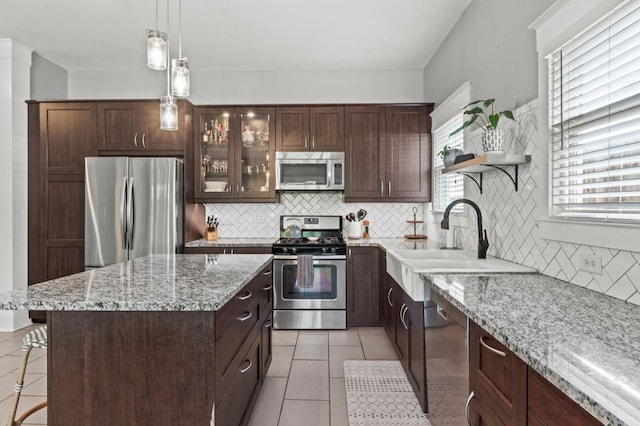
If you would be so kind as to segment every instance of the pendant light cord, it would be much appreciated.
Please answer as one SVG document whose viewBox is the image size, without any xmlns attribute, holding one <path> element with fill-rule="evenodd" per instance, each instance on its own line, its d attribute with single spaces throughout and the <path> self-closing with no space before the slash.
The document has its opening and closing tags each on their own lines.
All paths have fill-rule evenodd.
<svg viewBox="0 0 640 426">
<path fill-rule="evenodd" d="M 158 0 L 156 0 L 155 3 L 155 29 L 157 33 L 158 31 L 158 18 L 159 14 L 158 7 Z"/>
<path fill-rule="evenodd" d="M 170 0 L 167 0 L 167 53 L 166 57 L 167 65 L 167 95 L 171 97 L 171 92 L 170 63 L 170 28 L 169 11 L 170 7 L 169 6 Z"/>
<path fill-rule="evenodd" d="M 179 40 L 179 52 L 178 59 L 182 59 L 182 52 L 181 47 L 182 49 L 181 37 L 181 33 L 182 13 L 181 1 L 183 0 L 179 0 L 179 36 L 178 34 Z"/>
</svg>

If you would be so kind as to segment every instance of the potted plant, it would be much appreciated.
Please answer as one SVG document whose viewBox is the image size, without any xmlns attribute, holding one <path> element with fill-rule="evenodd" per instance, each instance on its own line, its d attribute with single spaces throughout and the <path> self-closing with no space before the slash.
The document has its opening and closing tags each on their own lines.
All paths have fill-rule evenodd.
<svg viewBox="0 0 640 426">
<path fill-rule="evenodd" d="M 462 125 L 451 133 L 450 136 L 462 131 L 473 124 L 475 124 L 484 130 L 482 137 L 482 147 L 485 152 L 503 152 L 504 138 L 503 130 L 497 128 L 501 118 L 505 117 L 514 121 L 513 113 L 507 110 L 498 112 L 495 112 L 494 107 L 495 98 L 473 101 L 464 107 L 463 114 L 471 116 Z"/>
<path fill-rule="evenodd" d="M 464 152 L 457 148 L 453 148 L 449 145 L 445 145 L 437 154 L 442 159 L 445 166 L 446 167 L 453 165 L 457 156 L 462 154 Z"/>
</svg>

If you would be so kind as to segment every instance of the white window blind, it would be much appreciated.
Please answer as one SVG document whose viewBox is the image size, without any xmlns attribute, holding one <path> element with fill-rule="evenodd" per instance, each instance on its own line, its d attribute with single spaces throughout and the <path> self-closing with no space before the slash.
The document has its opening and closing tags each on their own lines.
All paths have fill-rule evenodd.
<svg viewBox="0 0 640 426">
<path fill-rule="evenodd" d="M 451 132 L 463 124 L 463 115 L 459 113 L 451 119 L 440 126 L 433 131 L 433 192 L 433 210 L 438 211 L 443 211 L 450 202 L 456 199 L 464 197 L 464 177 L 456 173 L 442 174 L 444 166 L 442 160 L 437 154 L 446 145 L 455 148 L 463 149 L 463 132 L 460 132 L 455 135 L 450 137 Z M 461 211 L 462 205 L 454 207 L 454 211 Z"/>
<path fill-rule="evenodd" d="M 614 222 L 640 221 L 640 0 L 622 2 L 618 7 L 547 57 L 549 70 L 549 121 L 551 132 L 551 187 L 552 215 L 569 219 L 609 221 Z"/>
</svg>

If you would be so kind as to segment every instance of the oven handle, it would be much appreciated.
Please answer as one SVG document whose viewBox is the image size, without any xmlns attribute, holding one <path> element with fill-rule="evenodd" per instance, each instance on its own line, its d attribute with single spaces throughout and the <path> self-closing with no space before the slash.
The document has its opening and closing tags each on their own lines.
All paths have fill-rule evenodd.
<svg viewBox="0 0 640 426">
<path fill-rule="evenodd" d="M 346 255 L 314 255 L 313 258 L 314 261 L 337 260 L 346 260 Z M 298 256 L 296 255 L 274 255 L 273 258 L 275 260 L 297 260 Z"/>
</svg>

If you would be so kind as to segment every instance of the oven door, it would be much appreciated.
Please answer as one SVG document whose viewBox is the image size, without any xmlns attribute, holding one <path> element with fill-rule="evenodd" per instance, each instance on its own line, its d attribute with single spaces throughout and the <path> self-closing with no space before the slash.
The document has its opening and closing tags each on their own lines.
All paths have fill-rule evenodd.
<svg viewBox="0 0 640 426">
<path fill-rule="evenodd" d="M 298 285 L 297 256 L 282 256 L 276 255 L 273 262 L 274 280 L 274 309 L 346 309 L 346 256 L 314 256 L 313 263 L 313 285 L 302 287 Z"/>
</svg>

